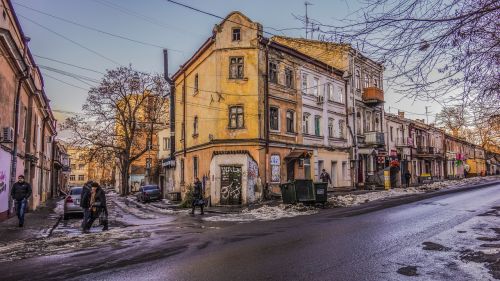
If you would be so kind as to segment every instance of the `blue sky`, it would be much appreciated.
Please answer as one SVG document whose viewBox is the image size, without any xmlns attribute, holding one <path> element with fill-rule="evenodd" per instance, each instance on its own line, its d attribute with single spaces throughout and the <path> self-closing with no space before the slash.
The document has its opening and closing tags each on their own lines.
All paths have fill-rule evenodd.
<svg viewBox="0 0 500 281">
<path fill-rule="evenodd" d="M 27 6 L 43 12 L 108 32 L 170 49 L 170 72 L 175 72 L 209 36 L 213 27 L 220 19 L 206 15 L 175 5 L 163 0 L 12 0 L 25 34 L 31 38 L 30 47 L 32 54 L 62 61 L 101 72 L 118 65 L 101 57 L 97 53 L 122 65 L 132 64 L 134 68 L 144 71 L 161 73 L 163 69 L 162 48 L 134 43 L 85 29 L 36 12 L 22 6 Z M 279 0 L 275 1 L 251 0 L 234 1 L 224 0 L 180 0 L 178 1 L 218 15 L 223 16 L 234 10 L 239 10 L 265 27 L 266 31 L 278 33 L 269 27 L 277 29 L 303 27 L 302 23 L 293 16 L 305 14 L 304 0 Z M 42 69 L 45 76 L 45 87 L 53 109 L 79 112 L 85 99 L 88 84 L 54 72 Z M 331 23 L 348 15 L 360 7 L 356 0 L 310 0 L 309 15 L 324 23 Z M 425 103 L 406 100 L 397 103 L 400 97 L 386 91 L 386 111 L 391 106 L 391 112 L 395 113 L 394 107 L 421 114 L 425 113 Z M 101 74 L 72 67 L 41 58 L 35 57 L 38 65 L 55 68 L 83 76 L 99 79 Z M 289 36 L 304 37 L 304 30 L 287 30 L 283 34 Z M 43 26 L 68 38 L 91 50 L 87 50 L 39 26 Z M 440 110 L 437 104 L 426 104 L 431 106 L 429 110 L 435 113 Z M 423 118 L 423 116 L 406 113 L 409 118 Z M 79 87 L 69 86 L 55 79 L 61 80 Z"/>
</svg>

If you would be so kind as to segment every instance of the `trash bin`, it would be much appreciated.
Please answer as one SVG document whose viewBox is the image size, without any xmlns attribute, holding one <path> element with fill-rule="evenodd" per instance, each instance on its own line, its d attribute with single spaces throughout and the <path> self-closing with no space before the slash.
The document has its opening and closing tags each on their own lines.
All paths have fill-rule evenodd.
<svg viewBox="0 0 500 281">
<path fill-rule="evenodd" d="M 296 179 L 298 180 L 294 180 L 297 202 L 306 203 L 314 203 L 315 199 L 314 189 L 313 182 L 312 180 L 300 179 Z"/>
<path fill-rule="evenodd" d="M 294 183 L 293 182 L 289 182 L 287 183 L 281 184 L 280 186 L 283 202 L 283 203 L 288 204 L 293 204 L 297 202 L 296 192 Z"/>
<path fill-rule="evenodd" d="M 327 201 L 327 187 L 328 183 L 324 182 L 315 182 L 314 185 L 315 203 L 318 203 L 323 204 L 323 207 Z"/>
</svg>

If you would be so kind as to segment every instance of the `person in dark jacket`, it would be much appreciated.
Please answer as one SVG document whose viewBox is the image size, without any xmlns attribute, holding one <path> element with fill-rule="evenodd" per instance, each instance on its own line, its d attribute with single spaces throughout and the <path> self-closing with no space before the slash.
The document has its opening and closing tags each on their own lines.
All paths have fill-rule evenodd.
<svg viewBox="0 0 500 281">
<path fill-rule="evenodd" d="M 320 175 L 320 180 L 325 183 L 330 183 L 330 184 L 332 183 L 330 175 L 327 173 L 325 169 L 322 169 L 322 173 Z"/>
<path fill-rule="evenodd" d="M 108 230 L 108 213 L 106 203 L 106 198 L 105 191 L 101 188 L 97 182 L 93 182 L 91 185 L 90 208 L 91 215 L 86 227 L 89 231 L 94 222 L 97 218 L 101 217 L 101 223 L 103 226 L 103 231 Z"/>
<path fill-rule="evenodd" d="M 87 224 L 90 219 L 91 214 L 90 210 L 90 206 L 91 188 L 92 181 L 88 181 L 88 182 L 84 184 L 81 195 L 80 206 L 83 210 L 83 218 L 81 226 L 84 233 L 88 233 Z"/>
<path fill-rule="evenodd" d="M 24 181 L 24 175 L 19 175 L 18 180 L 13 186 L 11 192 L 11 197 L 15 202 L 16 210 L 16 214 L 18 218 L 19 222 L 19 227 L 23 227 L 24 223 L 24 217 L 26 209 L 27 203 L 28 198 L 32 195 L 32 189 L 30 184 Z"/>
<path fill-rule="evenodd" d="M 205 214 L 204 213 L 203 206 L 204 208 L 203 193 L 202 188 L 202 184 L 199 179 L 200 178 L 196 178 L 194 184 L 193 192 L 192 209 L 191 214 L 195 215 L 194 214 L 196 205 L 197 206 L 200 206 L 201 210 L 201 215 Z"/>
<path fill-rule="evenodd" d="M 404 175 L 406 183 L 406 187 L 408 188 L 410 184 L 411 177 L 411 173 L 407 170 Z"/>
</svg>

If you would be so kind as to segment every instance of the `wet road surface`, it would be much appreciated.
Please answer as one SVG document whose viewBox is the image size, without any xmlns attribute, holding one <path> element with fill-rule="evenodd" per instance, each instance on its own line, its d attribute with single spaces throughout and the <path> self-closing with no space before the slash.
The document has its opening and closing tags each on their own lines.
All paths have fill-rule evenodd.
<svg viewBox="0 0 500 281">
<path fill-rule="evenodd" d="M 34 258 L 15 262 L 9 268 L 9 280 L 28 279 L 36 274 L 37 279 L 110 280 L 371 280 L 487 280 L 477 272 L 466 267 L 446 266 L 451 262 L 444 257 L 432 257 L 422 251 L 422 242 L 437 241 L 452 247 L 457 237 L 457 229 L 466 229 L 472 220 L 496 206 L 500 206 L 500 183 L 486 188 L 440 196 L 412 203 L 354 216 L 340 216 L 332 210 L 325 210 L 316 215 L 291 218 L 276 221 L 244 223 L 222 228 L 204 226 L 204 222 L 196 218 L 175 227 L 149 226 L 153 229 L 151 237 L 134 240 L 127 246 L 108 245 L 93 250 L 54 256 Z M 397 270 L 407 266 L 419 267 L 419 276 L 407 276 L 399 274 Z M 0 264 L 0 271 L 6 272 L 6 264 Z"/>
</svg>

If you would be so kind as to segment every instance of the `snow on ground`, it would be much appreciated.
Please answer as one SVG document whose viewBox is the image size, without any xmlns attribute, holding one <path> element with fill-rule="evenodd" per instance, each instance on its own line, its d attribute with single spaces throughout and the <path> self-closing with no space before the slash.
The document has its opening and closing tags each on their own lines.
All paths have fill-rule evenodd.
<svg viewBox="0 0 500 281">
<path fill-rule="evenodd" d="M 318 212 L 314 207 L 307 207 L 302 204 L 292 205 L 281 204 L 278 206 L 271 206 L 265 205 L 251 210 L 247 208 L 240 213 L 234 214 L 227 214 L 208 217 L 204 217 L 203 220 L 208 221 L 216 222 L 216 221 L 239 222 L 262 221 L 268 221 L 299 216 L 304 215 L 310 215 L 314 214 Z"/>
<path fill-rule="evenodd" d="M 131 202 L 126 202 L 125 199 L 120 198 L 117 196 L 113 196 L 110 201 L 112 201 L 114 204 L 125 212 L 129 213 L 141 219 L 155 219 L 159 217 L 153 214 L 144 212 L 135 207 L 135 205 L 131 204 L 129 203 Z"/>
<path fill-rule="evenodd" d="M 168 206 L 170 203 L 169 201 L 164 199 L 164 200 L 157 202 L 152 202 L 146 203 L 138 202 L 134 196 L 128 196 L 124 198 L 128 206 L 132 205 L 137 208 L 142 209 L 156 213 L 168 215 L 181 214 L 183 213 L 186 214 L 190 211 L 186 209 L 173 209 Z"/>
<path fill-rule="evenodd" d="M 389 190 L 375 191 L 359 194 L 335 195 L 329 198 L 328 201 L 329 205 L 333 207 L 346 207 L 355 206 L 372 201 L 383 199 L 411 194 L 427 192 L 448 189 L 466 186 L 466 185 L 477 184 L 500 179 L 498 176 L 492 176 L 488 177 L 477 177 L 458 180 L 453 180 L 436 182 L 415 187 L 405 188 L 396 188 Z"/>
</svg>

